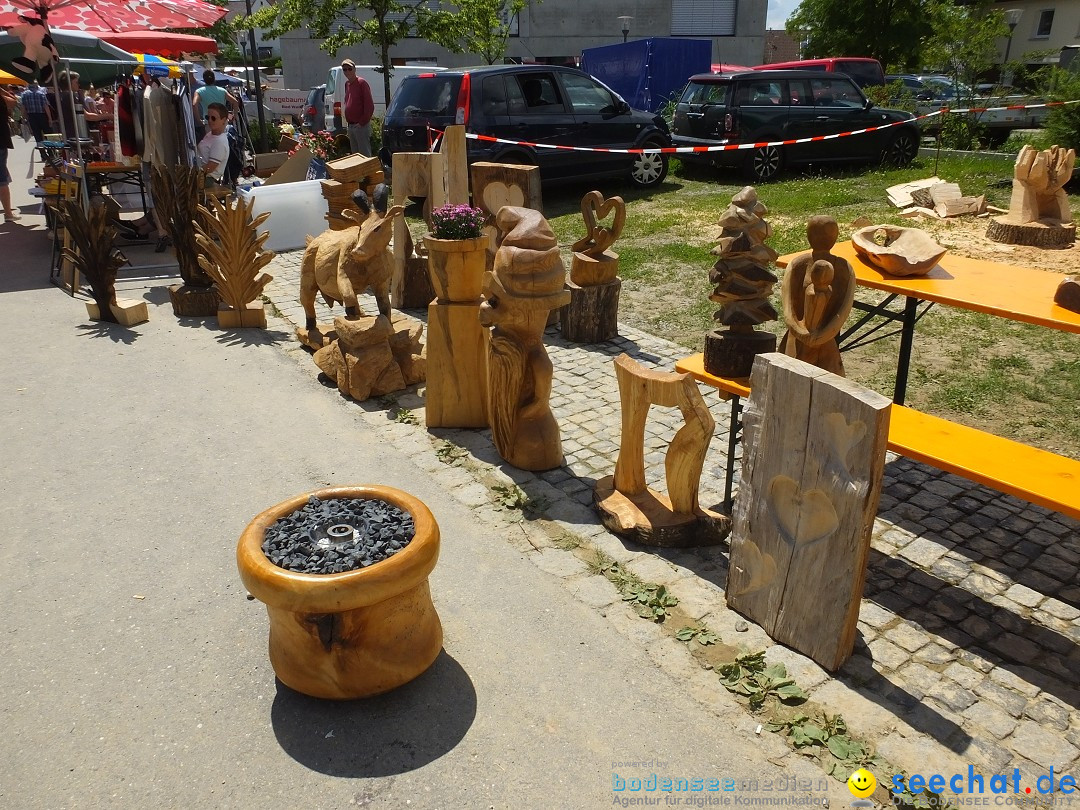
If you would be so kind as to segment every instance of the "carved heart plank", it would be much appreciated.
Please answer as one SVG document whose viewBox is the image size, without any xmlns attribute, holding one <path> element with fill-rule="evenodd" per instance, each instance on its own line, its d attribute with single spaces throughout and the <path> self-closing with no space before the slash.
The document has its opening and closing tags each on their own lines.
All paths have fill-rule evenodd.
<svg viewBox="0 0 1080 810">
<path fill-rule="evenodd" d="M 829 537 L 838 528 L 838 517 L 829 495 L 819 488 L 803 492 L 798 482 L 785 475 L 777 475 L 771 482 L 768 489 L 769 510 L 778 525 L 784 539 L 795 546 L 809 545 Z"/>
<path fill-rule="evenodd" d="M 833 412 L 826 415 L 825 422 L 830 450 L 836 460 L 846 473 L 850 473 L 849 455 L 852 449 L 866 436 L 867 430 L 865 422 L 857 419 L 849 423 L 843 413 Z"/>
<path fill-rule="evenodd" d="M 740 546 L 739 569 L 748 576 L 748 580 L 739 587 L 735 595 L 740 596 L 746 595 L 762 589 L 770 585 L 776 578 L 777 566 L 775 558 L 769 554 L 763 554 L 757 545 L 753 541 L 747 540 Z"/>
<path fill-rule="evenodd" d="M 525 205 L 525 193 L 521 187 L 514 185 L 509 186 L 502 182 L 497 181 L 488 184 L 483 191 L 482 197 L 484 209 L 495 215 L 503 206 L 511 206 L 520 207 Z"/>
</svg>

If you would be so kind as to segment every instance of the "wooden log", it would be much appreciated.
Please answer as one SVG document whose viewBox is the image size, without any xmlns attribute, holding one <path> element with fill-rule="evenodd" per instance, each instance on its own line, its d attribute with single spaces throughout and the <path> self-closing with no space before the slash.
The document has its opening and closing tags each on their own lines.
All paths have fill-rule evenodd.
<svg viewBox="0 0 1080 810">
<path fill-rule="evenodd" d="M 488 426 L 486 409 L 487 391 L 487 360 L 489 333 L 479 322 L 479 301 L 472 303 L 446 303 L 432 302 L 428 307 L 427 386 L 425 394 L 426 419 L 428 427 L 457 427 L 480 428 Z"/>
<path fill-rule="evenodd" d="M 831 672 L 837 670 L 852 653 L 885 457 L 891 403 L 885 397 L 840 377 L 776 352 L 755 359 L 751 393 L 744 416 L 744 458 L 741 482 L 734 506 L 727 605 L 761 625 L 772 638 L 807 655 Z"/>
<path fill-rule="evenodd" d="M 620 450 L 614 474 L 598 481 L 594 489 L 594 503 L 604 525 L 612 531 L 647 545 L 666 547 L 679 547 L 716 544 L 728 534 L 731 521 L 725 516 L 699 506 L 698 489 L 703 462 L 715 423 L 692 377 L 687 374 L 674 374 L 647 369 L 623 353 L 614 362 L 620 392 L 622 419 Z M 674 436 L 665 457 L 667 496 L 647 488 L 644 464 L 644 436 L 648 413 L 652 404 L 667 407 L 679 407 L 685 424 Z"/>
<path fill-rule="evenodd" d="M 935 205 L 935 211 L 939 216 L 944 218 L 969 214 L 978 214 L 983 212 L 985 208 L 985 195 L 977 197 L 966 196 L 946 200 Z"/>
<path fill-rule="evenodd" d="M 583 287 L 579 286 L 572 281 L 566 282 L 566 287 L 570 292 L 570 303 L 560 310 L 560 321 L 562 334 L 568 340 L 578 343 L 600 343 L 618 336 L 618 306 L 622 280 L 617 278 L 605 284 Z"/>
<path fill-rule="evenodd" d="M 467 142 L 464 125 L 453 125 L 446 128 L 440 147 L 440 152 L 445 156 L 446 202 L 456 204 L 469 204 L 469 173 L 467 159 Z"/>
<path fill-rule="evenodd" d="M 768 332 L 753 330 L 738 333 L 732 329 L 723 330 L 717 329 L 709 331 L 706 335 L 704 350 L 704 361 L 706 372 L 718 376 L 732 378 L 741 378 L 750 376 L 755 357 L 760 354 L 776 351 L 777 340 L 776 336 Z"/>
<path fill-rule="evenodd" d="M 994 241 L 1007 244 L 1054 248 L 1066 247 L 1072 245 L 1076 238 L 1076 224 L 1048 224 L 1036 221 L 1023 224 L 1012 221 L 1011 215 L 992 217 L 988 223 L 987 237 Z"/>
<path fill-rule="evenodd" d="M 1073 275 L 1065 278 L 1059 285 L 1055 293 L 1054 299 L 1054 303 L 1061 307 L 1071 311 L 1080 313 L 1080 275 Z"/>
<path fill-rule="evenodd" d="M 207 287 L 186 285 L 172 285 L 168 287 L 170 299 L 174 314 L 178 317 L 205 317 L 216 316 L 221 299 L 216 287 Z"/>
</svg>

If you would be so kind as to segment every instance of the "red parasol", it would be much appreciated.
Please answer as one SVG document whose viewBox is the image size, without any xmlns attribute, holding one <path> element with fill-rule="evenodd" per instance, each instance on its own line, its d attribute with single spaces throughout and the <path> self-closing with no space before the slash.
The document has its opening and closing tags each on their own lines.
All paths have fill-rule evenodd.
<svg viewBox="0 0 1080 810">
<path fill-rule="evenodd" d="M 227 8 L 201 0 L 0 0 L 0 26 L 13 26 L 19 24 L 18 15 L 42 18 L 51 27 L 94 32 L 140 30 L 159 28 L 203 28 L 211 26 L 227 14 Z"/>
<path fill-rule="evenodd" d="M 132 30 L 120 32 L 101 32 L 99 38 L 126 51 L 170 57 L 177 57 L 185 53 L 209 54 L 219 52 L 218 43 L 212 38 L 192 35 L 158 31 L 143 31 Z"/>
</svg>

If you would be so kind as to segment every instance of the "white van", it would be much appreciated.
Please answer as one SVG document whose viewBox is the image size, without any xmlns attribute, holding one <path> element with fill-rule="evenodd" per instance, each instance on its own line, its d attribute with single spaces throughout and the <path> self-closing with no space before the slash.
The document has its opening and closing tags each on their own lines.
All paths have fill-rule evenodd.
<svg viewBox="0 0 1080 810">
<path fill-rule="evenodd" d="M 324 100 L 324 126 L 326 130 L 333 132 L 344 128 L 343 114 L 345 83 L 341 66 L 334 66 L 328 71 Z M 382 67 L 373 65 L 356 65 L 356 75 L 364 79 L 370 84 L 374 105 L 374 117 L 384 118 L 388 100 L 384 98 L 384 84 Z M 391 73 L 390 90 L 392 97 L 405 77 L 447 69 L 434 65 L 411 66 L 394 66 Z"/>
</svg>

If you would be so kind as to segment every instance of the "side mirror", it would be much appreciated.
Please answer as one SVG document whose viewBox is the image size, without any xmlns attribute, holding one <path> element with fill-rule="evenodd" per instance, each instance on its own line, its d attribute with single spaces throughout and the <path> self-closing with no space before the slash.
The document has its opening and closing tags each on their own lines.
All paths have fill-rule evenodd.
<svg viewBox="0 0 1080 810">
<path fill-rule="evenodd" d="M 631 108 L 629 104 L 624 100 L 619 100 L 616 104 L 616 109 L 618 114 L 624 114 L 630 112 Z"/>
<path fill-rule="evenodd" d="M 874 102 L 870 99 L 865 99 L 864 106 L 864 110 L 868 111 L 873 108 Z"/>
</svg>

